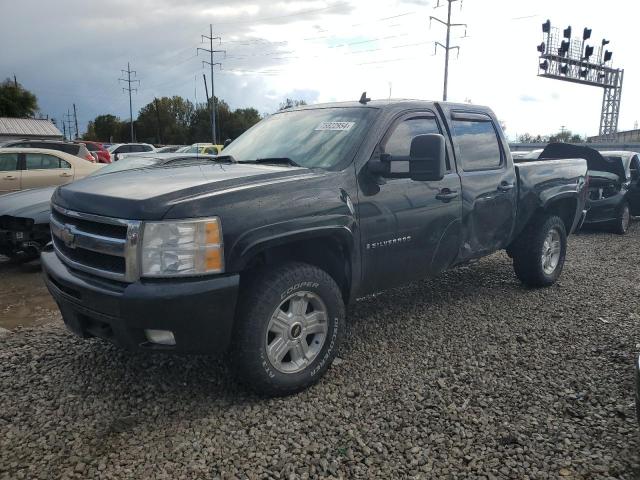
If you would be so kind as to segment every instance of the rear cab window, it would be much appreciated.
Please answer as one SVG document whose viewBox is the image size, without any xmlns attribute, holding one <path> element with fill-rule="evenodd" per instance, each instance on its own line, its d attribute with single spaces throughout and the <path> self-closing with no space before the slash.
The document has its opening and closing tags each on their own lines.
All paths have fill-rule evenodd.
<svg viewBox="0 0 640 480">
<path fill-rule="evenodd" d="M 467 172 L 500 169 L 504 163 L 504 157 L 497 131 L 492 119 L 488 116 L 483 114 L 469 114 L 461 113 L 454 116 L 452 122 L 454 138 L 459 150 L 462 169 Z"/>
</svg>

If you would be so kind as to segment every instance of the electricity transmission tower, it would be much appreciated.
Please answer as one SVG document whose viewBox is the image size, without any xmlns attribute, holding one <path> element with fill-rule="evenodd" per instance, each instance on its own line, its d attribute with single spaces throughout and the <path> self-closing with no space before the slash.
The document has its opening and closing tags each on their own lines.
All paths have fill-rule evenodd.
<svg viewBox="0 0 640 480">
<path fill-rule="evenodd" d="M 123 77 L 126 73 L 126 78 L 119 78 L 118 80 L 126 83 L 128 87 L 123 87 L 123 93 L 127 91 L 129 95 L 130 117 L 130 141 L 133 142 L 134 140 L 134 133 L 132 111 L 132 92 L 137 92 L 137 88 L 132 88 L 131 85 L 137 82 L 140 86 L 140 81 L 136 79 L 131 80 L 132 74 L 135 78 L 137 76 L 137 72 L 130 69 L 130 65 L 128 62 L 126 70 L 121 70 Z"/>
<path fill-rule="evenodd" d="M 222 38 L 213 36 L 213 31 L 212 24 L 210 24 L 210 31 L 209 35 L 201 35 L 201 42 L 204 42 L 205 39 L 209 41 L 210 46 L 209 49 L 201 48 L 197 48 L 197 54 L 201 51 L 210 54 L 210 61 L 203 60 L 203 67 L 205 63 L 210 66 L 211 84 L 211 117 L 212 139 L 213 144 L 217 145 L 216 125 L 217 109 L 215 98 L 214 67 L 216 64 L 222 68 L 222 64 L 219 62 L 214 62 L 214 53 L 222 53 L 226 56 L 226 50 L 214 50 L 213 43 L 214 40 L 218 40 L 220 46 Z"/>
<path fill-rule="evenodd" d="M 463 2 L 460 0 L 445 0 L 448 4 L 448 8 L 447 20 L 446 22 L 434 16 L 430 16 L 430 26 L 433 19 L 446 27 L 446 41 L 444 45 L 439 42 L 435 42 L 435 52 L 437 53 L 438 45 L 445 50 L 444 86 L 443 89 L 443 101 L 447 101 L 448 87 L 448 79 L 449 63 L 450 51 L 456 49 L 459 55 L 460 46 L 450 46 L 451 34 L 451 27 L 465 27 L 465 38 L 466 36 L 466 32 L 467 24 L 457 23 L 451 23 L 452 15 L 452 4 L 457 1 Z M 440 0 L 439 0 L 436 8 L 440 7 Z"/>
</svg>

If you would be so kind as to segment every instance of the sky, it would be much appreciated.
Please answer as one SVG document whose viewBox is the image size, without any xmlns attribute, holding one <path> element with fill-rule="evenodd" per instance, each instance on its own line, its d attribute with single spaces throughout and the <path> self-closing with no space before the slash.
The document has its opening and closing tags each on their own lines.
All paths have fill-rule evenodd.
<svg viewBox="0 0 640 480">
<path fill-rule="evenodd" d="M 213 23 L 216 50 L 225 50 L 215 56 L 215 94 L 234 108 L 255 107 L 262 113 L 272 113 L 287 96 L 312 103 L 357 100 L 365 90 L 370 98 L 414 98 L 441 101 L 445 53 L 434 42 L 444 43 L 445 29 L 429 16 L 446 19 L 446 0 L 426 0 L 79 0 L 0 0 L 0 76 L 15 78 L 37 95 L 41 112 L 59 120 L 76 103 L 81 133 L 96 115 L 109 113 L 129 119 L 128 96 L 122 91 L 121 70 L 130 63 L 140 82 L 133 96 L 134 112 L 157 97 L 179 95 L 197 102 L 206 101 L 202 73 L 209 79 L 208 54 L 196 54 L 196 47 L 209 47 L 200 40 Z M 452 30 L 452 45 L 460 45 L 459 53 L 454 50 L 450 61 L 449 100 L 489 105 L 506 126 L 508 136 L 555 133 L 563 127 L 582 135 L 597 135 L 602 101 L 602 89 L 537 77 L 539 57 L 535 47 L 543 40 L 541 24 L 549 18 L 555 27 L 571 26 L 579 34 L 585 26 L 593 29 L 592 43 L 598 44 L 603 37 L 610 40 L 614 67 L 625 69 L 619 130 L 633 129 L 640 119 L 640 57 L 637 53 L 639 7 L 636 0 L 464 0 L 453 3 L 452 21 L 468 25 Z"/>
</svg>

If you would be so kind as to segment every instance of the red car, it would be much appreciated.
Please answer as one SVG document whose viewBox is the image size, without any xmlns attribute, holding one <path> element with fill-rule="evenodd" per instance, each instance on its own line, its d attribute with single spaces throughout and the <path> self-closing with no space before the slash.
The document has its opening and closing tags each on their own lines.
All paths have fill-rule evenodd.
<svg viewBox="0 0 640 480">
<path fill-rule="evenodd" d="M 87 149 L 91 152 L 96 154 L 99 163 L 109 164 L 112 163 L 110 154 L 106 148 L 104 148 L 102 144 L 98 142 L 88 141 L 77 142 L 82 143 L 86 145 Z"/>
</svg>

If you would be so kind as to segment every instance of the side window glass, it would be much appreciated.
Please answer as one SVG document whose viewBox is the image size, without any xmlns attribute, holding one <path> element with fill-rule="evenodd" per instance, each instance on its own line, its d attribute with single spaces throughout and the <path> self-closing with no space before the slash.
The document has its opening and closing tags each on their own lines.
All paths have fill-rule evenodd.
<svg viewBox="0 0 640 480">
<path fill-rule="evenodd" d="M 47 154 L 25 153 L 26 161 L 26 170 L 53 169 L 60 168 L 60 160 L 56 157 Z"/>
<path fill-rule="evenodd" d="M 152 151 L 152 148 L 150 146 L 146 145 L 144 147 L 143 145 L 143 150 L 141 151 L 148 152 Z"/>
<path fill-rule="evenodd" d="M 468 120 L 453 120 L 453 127 L 455 138 L 460 150 L 462 166 L 465 171 L 485 170 L 499 168 L 502 163 L 502 157 L 497 134 L 492 122 L 490 121 Z"/>
<path fill-rule="evenodd" d="M 59 160 L 60 164 L 60 168 L 69 169 L 73 168 L 72 167 L 71 164 L 64 160 L 61 159 Z"/>
<path fill-rule="evenodd" d="M 426 134 L 437 134 L 441 133 L 435 118 L 418 117 L 408 119 L 403 121 L 396 126 L 392 133 L 388 138 L 384 146 L 384 153 L 394 156 L 409 156 L 410 152 L 411 142 L 416 136 Z"/>
<path fill-rule="evenodd" d="M 4 153 L 0 155 L 0 171 L 14 171 L 18 169 L 18 153 Z"/>
</svg>

